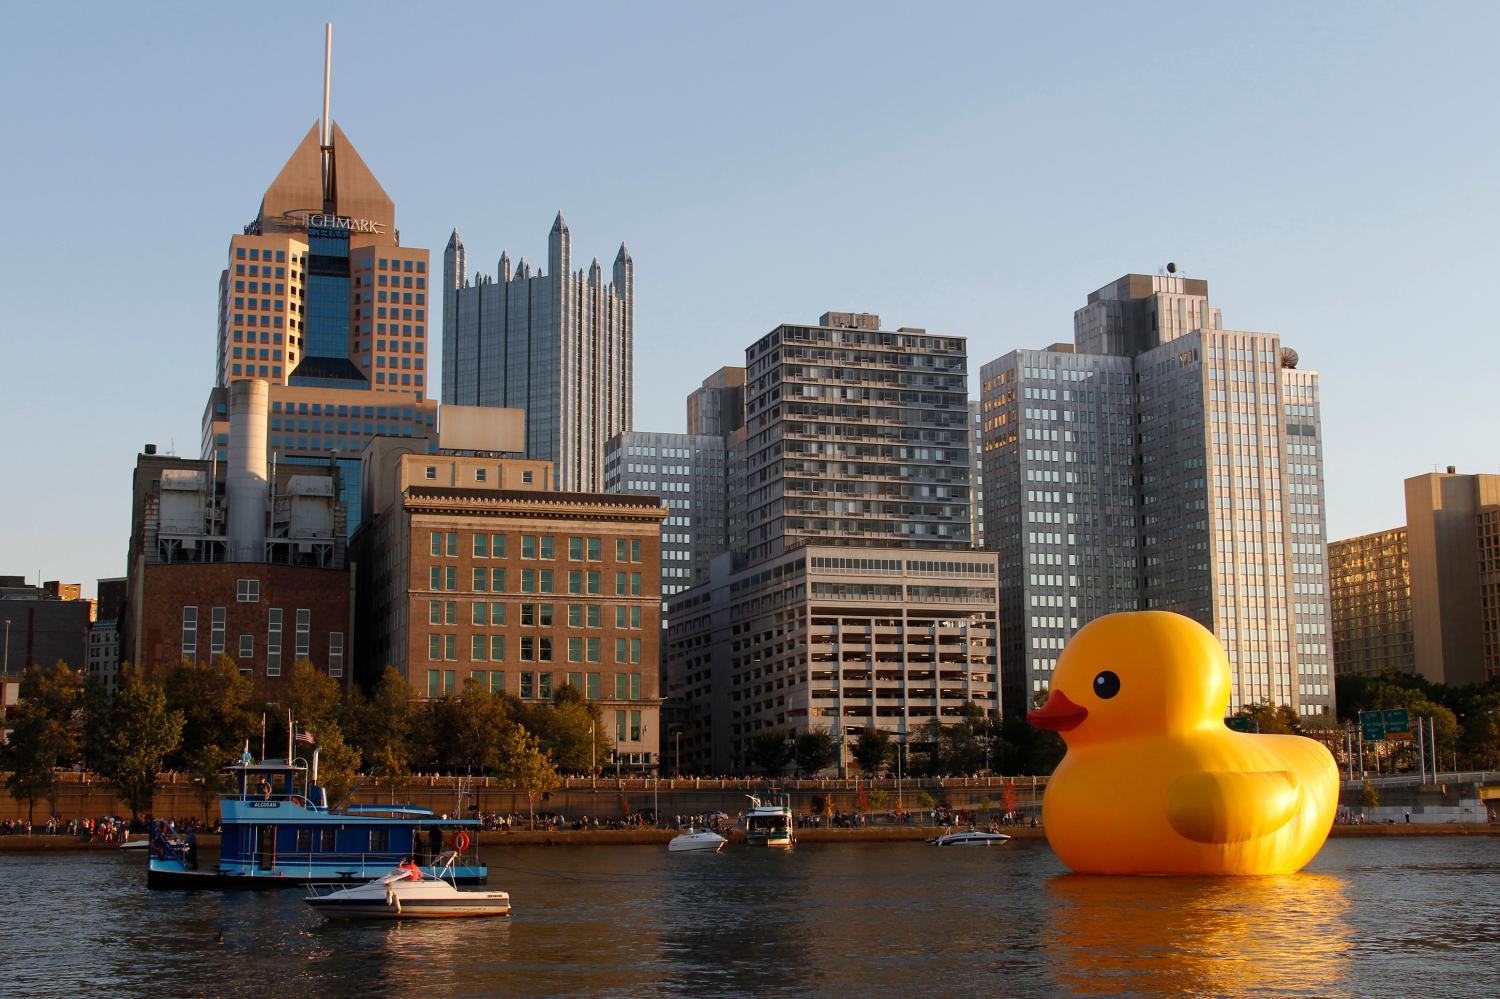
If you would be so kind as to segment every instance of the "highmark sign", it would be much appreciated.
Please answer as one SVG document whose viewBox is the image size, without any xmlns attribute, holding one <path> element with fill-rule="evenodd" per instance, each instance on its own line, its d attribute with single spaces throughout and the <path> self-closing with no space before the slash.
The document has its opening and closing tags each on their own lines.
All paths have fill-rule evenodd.
<svg viewBox="0 0 1500 999">
<path fill-rule="evenodd" d="M 305 220 L 308 229 L 323 229 L 346 230 L 352 232 L 377 233 L 383 233 L 383 223 L 371 220 L 324 214 L 309 214 Z"/>
</svg>

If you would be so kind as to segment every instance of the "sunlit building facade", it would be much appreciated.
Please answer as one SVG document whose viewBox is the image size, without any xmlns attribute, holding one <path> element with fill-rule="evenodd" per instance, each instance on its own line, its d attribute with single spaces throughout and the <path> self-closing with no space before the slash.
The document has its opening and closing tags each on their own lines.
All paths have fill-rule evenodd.
<svg viewBox="0 0 1500 999">
<path fill-rule="evenodd" d="M 1399 528 L 1328 543 L 1329 577 L 1335 669 L 1338 675 L 1373 675 L 1387 672 L 1410 673 L 1416 669 L 1411 609 L 1411 586 L 1406 528 Z"/>
</svg>

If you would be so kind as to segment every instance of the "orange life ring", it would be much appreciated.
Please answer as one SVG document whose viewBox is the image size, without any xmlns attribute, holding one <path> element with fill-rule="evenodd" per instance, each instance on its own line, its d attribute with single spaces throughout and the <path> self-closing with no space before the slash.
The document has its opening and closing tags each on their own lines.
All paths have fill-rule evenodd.
<svg viewBox="0 0 1500 999">
<path fill-rule="evenodd" d="M 457 833 L 454 842 L 456 847 L 460 852 L 468 849 L 471 843 L 471 839 L 467 832 L 462 830 Z"/>
</svg>

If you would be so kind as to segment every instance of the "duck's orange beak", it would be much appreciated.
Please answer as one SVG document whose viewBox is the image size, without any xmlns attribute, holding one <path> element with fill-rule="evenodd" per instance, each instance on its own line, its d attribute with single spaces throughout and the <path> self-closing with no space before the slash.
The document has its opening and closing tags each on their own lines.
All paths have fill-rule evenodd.
<svg viewBox="0 0 1500 999">
<path fill-rule="evenodd" d="M 1085 707 L 1075 704 L 1059 690 L 1053 690 L 1042 708 L 1030 711 L 1027 716 L 1029 722 L 1035 726 L 1061 732 L 1068 731 L 1076 727 L 1086 719 L 1088 712 Z"/>
</svg>

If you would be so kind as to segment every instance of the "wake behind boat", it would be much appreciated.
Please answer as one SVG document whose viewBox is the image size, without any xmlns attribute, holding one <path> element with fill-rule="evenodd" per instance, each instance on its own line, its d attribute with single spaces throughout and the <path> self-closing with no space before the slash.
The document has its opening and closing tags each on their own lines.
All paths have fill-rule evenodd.
<svg viewBox="0 0 1500 999">
<path fill-rule="evenodd" d="M 305 902 L 327 918 L 397 919 L 402 918 L 459 918 L 509 915 L 511 907 L 508 892 L 495 890 L 460 890 L 452 880 L 458 855 L 450 850 L 435 861 L 437 877 L 423 877 L 415 867 L 398 867 L 365 884 L 349 887 L 333 884 L 312 884 Z"/>
</svg>

